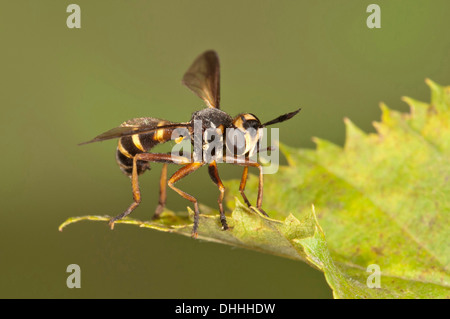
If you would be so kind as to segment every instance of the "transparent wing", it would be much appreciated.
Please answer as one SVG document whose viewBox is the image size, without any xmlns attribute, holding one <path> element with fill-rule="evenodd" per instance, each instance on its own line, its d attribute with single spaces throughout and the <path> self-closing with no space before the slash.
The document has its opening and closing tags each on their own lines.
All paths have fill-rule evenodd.
<svg viewBox="0 0 450 319">
<path fill-rule="evenodd" d="M 159 125 L 161 126 L 150 124 L 152 125 L 128 126 L 121 126 L 114 128 L 99 135 L 93 139 L 89 141 L 78 144 L 78 145 L 82 145 L 106 140 L 128 136 L 136 134 L 143 134 L 152 132 L 161 129 L 174 129 L 184 127 L 189 127 L 191 123 L 187 122 L 188 123 L 175 123 L 164 125 Z"/>
<path fill-rule="evenodd" d="M 198 96 L 205 101 L 208 107 L 220 109 L 220 67 L 218 55 L 215 51 L 209 50 L 200 55 L 193 63 L 183 77 L 182 82 L 185 85 Z"/>
</svg>

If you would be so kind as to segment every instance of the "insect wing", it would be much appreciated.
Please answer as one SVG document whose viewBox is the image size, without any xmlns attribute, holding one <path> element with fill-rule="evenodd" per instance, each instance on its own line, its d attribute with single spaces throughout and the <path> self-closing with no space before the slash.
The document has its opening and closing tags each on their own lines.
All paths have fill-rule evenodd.
<svg viewBox="0 0 450 319">
<path fill-rule="evenodd" d="M 215 51 L 210 50 L 205 52 L 195 60 L 183 77 L 182 82 L 185 85 L 198 96 L 203 99 L 209 108 L 220 108 L 220 67 L 218 55 Z"/>
<path fill-rule="evenodd" d="M 175 123 L 171 124 L 158 126 L 156 125 L 134 126 L 121 126 L 114 128 L 99 135 L 93 139 L 89 141 L 78 144 L 82 145 L 111 139 L 134 135 L 135 134 L 143 134 L 152 132 L 161 129 L 174 129 L 184 127 L 189 127 L 191 123 Z"/>
</svg>

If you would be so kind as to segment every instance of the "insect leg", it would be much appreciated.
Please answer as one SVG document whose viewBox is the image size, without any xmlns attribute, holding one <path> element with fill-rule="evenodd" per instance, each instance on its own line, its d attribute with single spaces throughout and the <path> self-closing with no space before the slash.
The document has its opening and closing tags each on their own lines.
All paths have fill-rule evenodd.
<svg viewBox="0 0 450 319">
<path fill-rule="evenodd" d="M 257 209 L 262 212 L 266 216 L 268 216 L 266 212 L 261 208 L 262 204 L 263 194 L 263 167 L 257 162 L 252 161 L 246 158 L 242 162 L 242 159 L 238 159 L 235 157 L 231 157 L 227 156 L 224 158 L 226 163 L 230 163 L 241 166 L 244 166 L 244 170 L 242 176 L 239 190 L 244 200 L 248 207 L 252 207 L 251 203 L 248 200 L 244 192 L 248 175 L 248 167 L 257 167 L 259 170 L 259 182 L 258 186 L 257 205 Z"/>
<path fill-rule="evenodd" d="M 167 173 L 167 168 L 168 164 L 164 163 L 162 168 L 160 180 L 160 191 L 159 202 L 154 214 L 153 219 L 157 219 L 165 208 L 166 198 L 166 193 Z"/>
<path fill-rule="evenodd" d="M 131 178 L 132 184 L 133 199 L 134 199 L 133 203 L 129 206 L 127 210 L 113 218 L 109 222 L 111 229 L 113 229 L 115 221 L 119 220 L 125 217 L 131 213 L 136 207 L 138 207 L 141 201 L 140 189 L 139 188 L 137 166 L 137 161 L 157 162 L 162 163 L 170 163 L 177 164 L 181 165 L 190 163 L 191 161 L 189 158 L 180 156 L 173 156 L 170 154 L 148 153 L 137 153 L 133 158 L 133 166 Z"/>
<path fill-rule="evenodd" d="M 136 155 L 133 159 L 133 165 L 131 178 L 132 184 L 133 202 L 128 208 L 126 211 L 120 214 L 113 218 L 109 221 L 110 228 L 113 229 L 115 221 L 119 220 L 125 217 L 131 213 L 136 207 L 138 207 L 141 201 L 140 191 L 139 186 L 138 180 L 137 165 L 137 157 Z"/>
<path fill-rule="evenodd" d="M 184 166 L 174 173 L 168 182 L 168 186 L 170 187 L 180 195 L 184 198 L 194 203 L 194 223 L 192 231 L 192 237 L 197 238 L 198 234 L 197 232 L 198 228 L 199 220 L 199 210 L 198 203 L 196 198 L 177 188 L 172 184 L 174 184 L 181 179 L 185 177 L 199 168 L 205 164 L 200 162 L 194 162 Z"/>
<path fill-rule="evenodd" d="M 247 206 L 251 207 L 252 206 L 250 202 L 248 200 L 244 192 L 248 175 L 248 166 L 245 166 L 243 172 L 240 184 L 239 190 L 243 199 L 247 205 Z"/>
<path fill-rule="evenodd" d="M 219 176 L 216 162 L 212 161 L 209 165 L 209 174 L 214 183 L 218 186 L 220 193 L 218 200 L 220 214 L 220 218 L 223 228 L 223 230 L 227 230 L 228 228 L 224 211 L 223 204 L 223 200 L 224 196 L 225 188 Z"/>
</svg>

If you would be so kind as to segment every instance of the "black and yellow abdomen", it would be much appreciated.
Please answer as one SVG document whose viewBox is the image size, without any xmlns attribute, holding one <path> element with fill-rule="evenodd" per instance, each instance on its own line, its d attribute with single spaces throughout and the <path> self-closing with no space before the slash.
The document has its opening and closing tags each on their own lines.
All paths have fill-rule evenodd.
<svg viewBox="0 0 450 319">
<path fill-rule="evenodd" d="M 118 142 L 116 153 L 116 160 L 122 172 L 128 176 L 131 176 L 133 167 L 133 159 L 136 154 L 147 152 L 152 148 L 157 145 L 171 140 L 172 129 L 158 129 L 153 132 L 142 134 L 137 134 L 129 136 L 121 137 Z M 159 119 L 146 117 L 144 118 L 136 118 L 125 122 L 120 126 L 131 126 L 152 125 L 159 126 L 171 124 L 171 122 Z M 148 169 L 151 169 L 149 163 L 144 161 L 137 161 L 137 171 L 139 175 L 143 173 Z"/>
</svg>

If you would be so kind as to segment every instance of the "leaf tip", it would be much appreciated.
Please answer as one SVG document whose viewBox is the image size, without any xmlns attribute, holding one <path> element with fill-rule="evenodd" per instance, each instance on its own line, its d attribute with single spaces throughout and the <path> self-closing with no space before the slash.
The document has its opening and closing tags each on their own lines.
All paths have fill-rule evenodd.
<svg viewBox="0 0 450 319">
<path fill-rule="evenodd" d="M 382 116 L 383 120 L 385 118 L 389 118 L 390 116 L 390 111 L 391 111 L 387 105 L 383 102 L 381 102 L 380 101 L 379 106 L 382 112 Z"/>
<path fill-rule="evenodd" d="M 378 133 L 378 134 L 382 136 L 386 134 L 390 127 L 391 127 L 395 126 L 395 122 L 396 122 L 394 115 L 393 117 L 395 111 L 392 111 L 384 102 L 380 102 L 379 105 L 380 108 L 382 113 L 381 116 L 381 122 L 373 121 L 372 124 Z"/>
<path fill-rule="evenodd" d="M 311 204 L 312 213 L 314 220 L 316 228 L 316 230 L 320 231 L 320 233 L 324 235 L 324 232 L 322 228 L 319 223 L 315 209 L 315 205 L 313 204 Z"/>
<path fill-rule="evenodd" d="M 431 104 L 435 107 L 437 111 L 444 111 L 448 110 L 450 103 L 450 87 L 445 87 L 440 85 L 428 78 L 424 80 L 429 87 L 431 91 Z"/>
<path fill-rule="evenodd" d="M 345 117 L 344 119 L 344 123 L 346 128 L 346 132 L 345 149 L 351 148 L 354 145 L 358 145 L 358 141 L 365 137 L 366 134 L 352 122 L 349 118 Z"/>
<path fill-rule="evenodd" d="M 429 106 L 428 104 L 423 102 L 419 101 L 407 96 L 404 96 L 400 99 L 408 105 L 410 109 L 410 113 L 409 116 L 413 118 L 417 117 L 418 116 L 424 112 L 428 110 Z"/>
<path fill-rule="evenodd" d="M 439 85 L 437 85 L 437 83 L 433 81 L 429 78 L 425 78 L 425 82 L 431 89 L 439 87 Z"/>
</svg>

